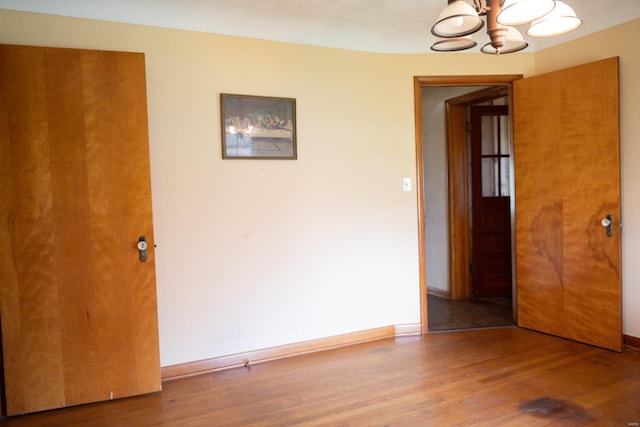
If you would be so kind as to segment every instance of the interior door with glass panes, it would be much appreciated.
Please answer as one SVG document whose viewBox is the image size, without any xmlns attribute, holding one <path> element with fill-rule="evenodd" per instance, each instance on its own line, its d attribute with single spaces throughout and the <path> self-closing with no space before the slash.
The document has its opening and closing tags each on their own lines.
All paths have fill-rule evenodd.
<svg viewBox="0 0 640 427">
<path fill-rule="evenodd" d="M 494 106 L 474 106 L 470 108 L 471 122 L 472 205 L 472 289 L 474 297 L 507 297 L 512 295 L 511 232 L 510 211 L 510 152 L 508 108 L 505 104 Z"/>
</svg>

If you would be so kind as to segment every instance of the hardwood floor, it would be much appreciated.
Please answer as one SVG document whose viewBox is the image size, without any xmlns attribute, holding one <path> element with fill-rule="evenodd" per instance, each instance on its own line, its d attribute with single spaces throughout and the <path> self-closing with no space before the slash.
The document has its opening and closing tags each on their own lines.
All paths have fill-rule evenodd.
<svg viewBox="0 0 640 427">
<path fill-rule="evenodd" d="M 380 426 L 384 425 L 419 426 L 463 426 L 474 425 L 497 426 L 637 426 L 640 421 L 640 351 L 628 348 L 621 354 L 522 329 L 506 328 L 441 333 L 424 336 L 389 339 L 255 365 L 249 369 L 243 368 L 217 372 L 166 382 L 161 393 L 0 420 L 0 426 L 286 426 L 308 425 L 345 426 Z"/>
<path fill-rule="evenodd" d="M 434 295 L 428 294 L 428 325 L 429 331 L 441 331 L 508 326 L 514 325 L 512 306 L 510 298 L 489 298 L 462 300 L 452 300 Z"/>
</svg>

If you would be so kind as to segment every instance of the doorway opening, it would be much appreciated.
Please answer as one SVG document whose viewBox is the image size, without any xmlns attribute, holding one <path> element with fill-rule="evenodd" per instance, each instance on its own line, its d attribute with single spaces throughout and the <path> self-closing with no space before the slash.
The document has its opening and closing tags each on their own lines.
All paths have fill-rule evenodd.
<svg viewBox="0 0 640 427">
<path fill-rule="evenodd" d="M 513 185 L 509 179 L 512 175 L 512 163 L 509 157 L 511 136 L 507 106 L 510 102 L 510 84 L 521 75 L 502 75 L 498 76 L 450 76 L 416 77 L 414 81 L 415 96 L 419 202 L 419 235 L 421 255 L 420 273 L 422 332 L 480 327 L 500 326 L 514 323 L 516 306 L 512 304 L 513 288 L 511 276 L 512 256 L 510 250 L 512 243 L 511 233 L 513 202 L 509 196 Z M 467 123 L 471 121 L 473 108 L 478 121 L 479 149 L 476 155 L 475 181 L 474 176 L 472 145 Z M 472 236 L 475 212 L 479 215 L 475 220 L 476 226 L 485 220 L 485 235 L 475 245 Z M 473 182 L 479 184 L 478 197 L 473 197 Z M 505 243 L 509 250 L 496 250 L 496 243 Z M 484 289 L 481 281 L 474 284 L 473 277 L 484 277 Z M 482 266 L 473 264 L 482 255 Z M 506 225 L 506 229 L 499 230 L 497 225 Z M 439 138 L 440 144 L 428 143 Z M 501 290 L 493 289 L 499 281 Z"/>
</svg>

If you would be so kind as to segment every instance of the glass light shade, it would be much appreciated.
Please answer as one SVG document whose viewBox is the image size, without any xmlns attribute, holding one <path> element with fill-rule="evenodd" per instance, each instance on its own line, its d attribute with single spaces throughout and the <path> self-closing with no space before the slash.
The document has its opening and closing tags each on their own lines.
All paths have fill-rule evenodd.
<svg viewBox="0 0 640 427">
<path fill-rule="evenodd" d="M 437 21 L 431 29 L 432 34 L 438 37 L 448 38 L 465 36 L 473 33 L 480 29 L 484 26 L 484 22 L 480 17 L 474 8 L 463 0 L 456 0 L 449 4 L 440 14 Z"/>
<path fill-rule="evenodd" d="M 540 18 L 549 13 L 556 7 L 556 2 L 553 0 L 505 0 L 503 4 L 501 12 L 498 14 L 497 19 L 498 23 L 502 25 L 519 25 L 528 23 Z"/>
<path fill-rule="evenodd" d="M 449 52 L 465 50 L 474 47 L 478 44 L 470 37 L 460 37 L 458 38 L 450 38 L 443 40 L 437 41 L 431 46 L 431 50 L 442 52 Z"/>
<path fill-rule="evenodd" d="M 578 18 L 572 8 L 561 1 L 556 1 L 556 7 L 552 12 L 539 19 L 532 22 L 530 27 L 527 31 L 527 35 L 535 37 L 546 37 L 564 34 L 574 30 L 582 25 L 582 20 Z"/>
<path fill-rule="evenodd" d="M 516 52 L 524 49 L 528 47 L 528 43 L 524 39 L 520 32 L 515 28 L 510 26 L 506 26 L 507 31 L 505 35 L 505 41 L 499 52 L 492 46 L 490 42 L 484 45 L 481 49 L 481 53 L 492 54 L 506 54 Z"/>
</svg>

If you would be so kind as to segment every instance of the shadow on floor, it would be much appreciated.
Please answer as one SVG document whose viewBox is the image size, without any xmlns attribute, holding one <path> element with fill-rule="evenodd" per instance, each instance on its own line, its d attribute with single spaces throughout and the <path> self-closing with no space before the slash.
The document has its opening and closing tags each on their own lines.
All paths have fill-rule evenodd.
<svg viewBox="0 0 640 427">
<path fill-rule="evenodd" d="M 433 295 L 428 295 L 428 331 L 442 331 L 496 327 L 510 326 L 514 324 L 511 299 L 507 298 L 489 298 L 466 300 L 451 300 Z"/>
</svg>

